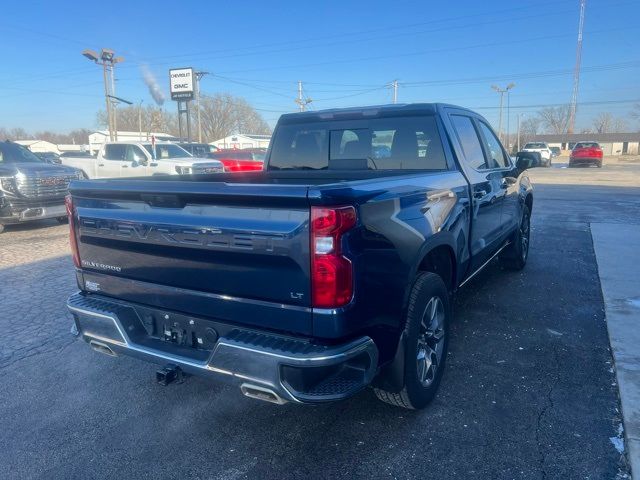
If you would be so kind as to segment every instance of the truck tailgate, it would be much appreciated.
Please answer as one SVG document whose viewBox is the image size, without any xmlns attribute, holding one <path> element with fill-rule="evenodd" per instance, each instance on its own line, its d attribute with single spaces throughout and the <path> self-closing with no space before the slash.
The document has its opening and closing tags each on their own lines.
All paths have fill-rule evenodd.
<svg viewBox="0 0 640 480">
<path fill-rule="evenodd" d="M 86 289 L 121 298 L 127 298 L 127 291 L 135 292 L 134 298 L 140 303 L 147 293 L 150 303 L 196 315 L 205 315 L 217 319 L 251 325 L 268 325 L 302 333 L 311 333 L 309 230 L 309 208 L 306 186 L 250 185 L 214 182 L 202 183 L 179 181 L 138 181 L 75 182 L 71 188 L 76 215 L 75 225 L 79 252 Z M 283 318 L 284 324 L 274 324 L 268 316 Z"/>
</svg>

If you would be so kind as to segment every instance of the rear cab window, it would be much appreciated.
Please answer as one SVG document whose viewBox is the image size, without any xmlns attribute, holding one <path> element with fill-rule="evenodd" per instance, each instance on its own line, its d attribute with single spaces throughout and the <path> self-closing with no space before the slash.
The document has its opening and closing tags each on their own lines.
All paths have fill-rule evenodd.
<svg viewBox="0 0 640 480">
<path fill-rule="evenodd" d="M 269 162 L 269 169 L 303 169 L 321 170 L 325 169 L 406 170 L 446 170 L 448 167 L 435 116 L 431 115 L 422 116 L 390 117 L 346 121 L 335 120 L 323 122 L 281 124 L 275 132 Z"/>
</svg>

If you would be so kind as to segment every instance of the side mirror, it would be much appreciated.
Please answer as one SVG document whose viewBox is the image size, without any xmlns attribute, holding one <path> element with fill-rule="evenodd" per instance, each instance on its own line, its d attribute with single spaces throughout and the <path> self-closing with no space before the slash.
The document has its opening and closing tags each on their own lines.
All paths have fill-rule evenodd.
<svg viewBox="0 0 640 480">
<path fill-rule="evenodd" d="M 523 171 L 532 168 L 541 167 L 541 155 L 537 152 L 519 152 L 516 157 L 516 169 Z"/>
</svg>

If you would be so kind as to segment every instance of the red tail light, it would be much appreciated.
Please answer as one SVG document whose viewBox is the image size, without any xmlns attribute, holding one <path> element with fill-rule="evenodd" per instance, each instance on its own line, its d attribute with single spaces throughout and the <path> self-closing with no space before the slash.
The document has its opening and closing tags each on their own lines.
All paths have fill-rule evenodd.
<svg viewBox="0 0 640 480">
<path fill-rule="evenodd" d="M 311 271 L 312 303 L 313 307 L 322 308 L 334 308 L 343 306 L 350 302 L 353 295 L 353 268 L 351 262 L 342 255 L 341 241 L 342 235 L 354 226 L 356 222 L 356 213 L 354 207 L 349 206 L 335 208 L 311 207 Z"/>
<path fill-rule="evenodd" d="M 70 230 L 70 242 L 71 250 L 73 261 L 75 266 L 79 268 L 81 267 L 78 245 L 76 236 L 75 231 L 75 220 L 73 200 L 71 195 L 67 195 L 65 198 L 65 202 L 68 219 L 69 226 Z"/>
</svg>

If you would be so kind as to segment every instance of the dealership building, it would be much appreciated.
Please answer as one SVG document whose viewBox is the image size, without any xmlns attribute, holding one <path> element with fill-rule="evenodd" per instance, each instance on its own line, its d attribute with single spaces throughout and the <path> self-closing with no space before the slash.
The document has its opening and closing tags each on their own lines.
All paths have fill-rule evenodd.
<svg viewBox="0 0 640 480">
<path fill-rule="evenodd" d="M 234 134 L 210 143 L 220 149 L 234 149 L 257 148 L 268 148 L 271 139 L 271 135 L 253 134 Z"/>
<path fill-rule="evenodd" d="M 614 156 L 621 155 L 636 155 L 640 153 L 639 149 L 640 141 L 640 133 L 616 133 L 594 134 L 589 133 L 585 134 L 561 134 L 537 135 L 532 137 L 529 142 L 545 142 L 551 147 L 559 147 L 563 154 L 567 154 L 572 150 L 576 143 L 583 141 L 595 141 L 601 146 L 604 155 Z"/>
</svg>

